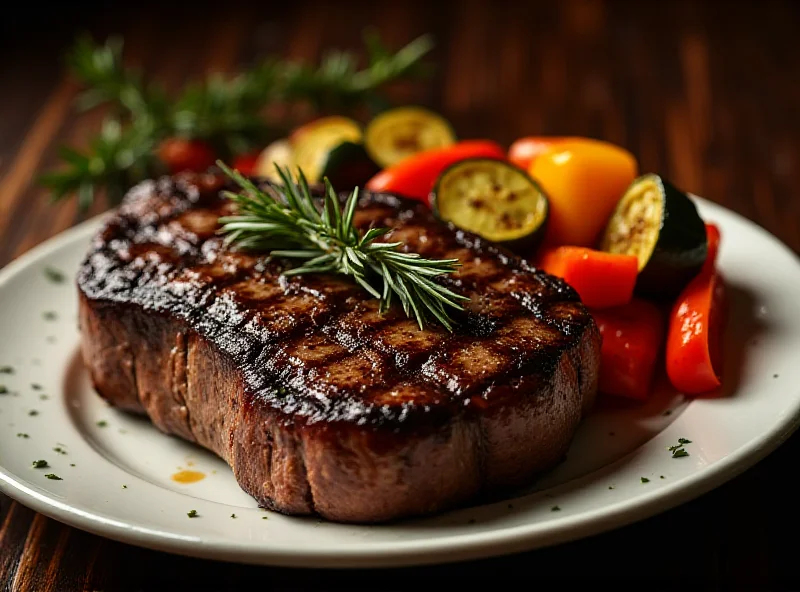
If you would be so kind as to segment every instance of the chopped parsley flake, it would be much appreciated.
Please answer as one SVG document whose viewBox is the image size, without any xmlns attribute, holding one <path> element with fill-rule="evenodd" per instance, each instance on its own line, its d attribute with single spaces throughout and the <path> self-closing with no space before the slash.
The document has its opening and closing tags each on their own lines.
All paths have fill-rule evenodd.
<svg viewBox="0 0 800 592">
<path fill-rule="evenodd" d="M 46 478 L 52 480 L 61 480 L 63 479 L 52 473 L 50 473 L 45 475 Z"/>
<path fill-rule="evenodd" d="M 551 509 L 552 512 L 560 511 L 561 509 L 560 507 L 556 505 L 557 506 L 553 506 Z"/>
<path fill-rule="evenodd" d="M 8 393 L 9 392 L 6 386 L 2 385 L 0 385 L 0 395 L 3 395 Z"/>
<path fill-rule="evenodd" d="M 46 460 L 37 460 L 32 463 L 33 468 L 37 468 L 38 469 L 42 468 L 46 468 L 49 466 Z"/>
<path fill-rule="evenodd" d="M 615 489 L 614 486 L 609 486 L 608 489 L 611 490 Z"/>
<path fill-rule="evenodd" d="M 96 424 L 99 427 L 107 427 L 108 425 L 107 421 L 103 420 L 99 420 L 101 421 L 97 421 Z"/>
<path fill-rule="evenodd" d="M 10 366 L 6 365 L 0 367 L 0 374 L 14 374 L 14 368 Z"/>
<path fill-rule="evenodd" d="M 668 447 L 668 451 L 672 452 L 672 457 L 677 458 L 689 456 L 689 453 L 684 449 L 684 445 L 692 443 L 692 441 L 688 439 L 684 438 L 678 438 L 678 444 Z"/>
<path fill-rule="evenodd" d="M 48 400 L 49 400 L 49 396 L 46 394 L 41 394 L 39 397 L 39 399 L 43 401 Z"/>
<path fill-rule="evenodd" d="M 36 383 L 32 383 L 31 386 L 32 389 L 38 391 L 38 390 L 42 390 L 43 388 L 41 385 Z"/>
<path fill-rule="evenodd" d="M 26 433 L 17 433 L 17 437 L 27 439 L 29 438 L 29 435 Z"/>
<path fill-rule="evenodd" d="M 53 283 L 59 284 L 64 282 L 66 278 L 64 273 L 50 266 L 44 268 L 43 272 L 47 280 Z"/>
<path fill-rule="evenodd" d="M 75 464 L 75 463 L 69 463 L 71 464 L 68 466 L 73 467 L 77 466 Z"/>
<path fill-rule="evenodd" d="M 194 518 L 198 516 L 198 514 L 196 510 L 190 510 L 187 514 L 188 517 L 190 518 Z"/>
<path fill-rule="evenodd" d="M 647 483 L 651 480 L 645 477 L 641 477 L 641 483 Z"/>
<path fill-rule="evenodd" d="M 56 312 L 54 311 L 45 311 L 42 316 L 47 321 L 53 321 L 57 320 L 58 316 Z"/>
<path fill-rule="evenodd" d="M 122 487 L 122 489 L 127 489 L 127 485 L 123 484 Z"/>
<path fill-rule="evenodd" d="M 264 516 L 263 515 L 262 520 L 268 520 L 268 516 Z"/>
<path fill-rule="evenodd" d="M 36 416 L 40 413 L 37 410 L 33 409 L 34 410 L 30 410 L 28 414 L 30 416 Z"/>
<path fill-rule="evenodd" d="M 666 476 L 662 475 L 661 474 L 660 479 L 665 479 L 665 477 Z"/>
<path fill-rule="evenodd" d="M 65 455 L 67 454 L 67 451 L 63 449 L 63 448 L 59 446 L 59 447 L 52 448 L 54 449 L 52 450 L 60 454 Z"/>
<path fill-rule="evenodd" d="M 233 519 L 236 519 L 237 517 L 235 513 L 233 515 L 232 513 L 230 517 Z"/>
</svg>

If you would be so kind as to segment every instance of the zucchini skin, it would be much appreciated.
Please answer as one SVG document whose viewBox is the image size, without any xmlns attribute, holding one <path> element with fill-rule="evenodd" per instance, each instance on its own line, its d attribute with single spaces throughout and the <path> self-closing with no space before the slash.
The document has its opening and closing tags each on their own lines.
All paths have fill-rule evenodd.
<svg viewBox="0 0 800 592">
<path fill-rule="evenodd" d="M 363 144 L 348 141 L 344 141 L 332 149 L 328 154 L 321 170 L 320 179 L 328 178 L 332 185 L 338 190 L 351 190 L 357 186 L 363 186 L 369 179 L 380 171 L 379 167 L 368 155 Z"/>
<path fill-rule="evenodd" d="M 707 256 L 708 248 L 705 225 L 697 210 L 695 203 L 684 193 L 658 175 L 646 175 L 636 180 L 632 186 L 647 178 L 655 180 L 660 188 L 663 202 L 663 209 L 658 238 L 650 258 L 639 274 L 635 290 L 636 294 L 655 300 L 668 300 L 676 297 L 682 290 L 699 272 Z"/>
</svg>

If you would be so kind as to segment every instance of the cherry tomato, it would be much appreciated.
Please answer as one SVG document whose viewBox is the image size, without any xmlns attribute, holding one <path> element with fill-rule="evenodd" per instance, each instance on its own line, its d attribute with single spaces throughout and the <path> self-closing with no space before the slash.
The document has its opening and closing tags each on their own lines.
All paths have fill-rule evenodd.
<svg viewBox="0 0 800 592">
<path fill-rule="evenodd" d="M 246 176 L 252 176 L 255 171 L 257 162 L 262 151 L 255 151 L 249 153 L 241 154 L 236 157 L 233 162 L 233 168 Z"/>
<path fill-rule="evenodd" d="M 185 171 L 204 172 L 216 162 L 216 156 L 213 149 L 206 141 L 181 138 L 169 138 L 160 143 L 158 150 L 158 156 L 172 174 Z"/>
</svg>

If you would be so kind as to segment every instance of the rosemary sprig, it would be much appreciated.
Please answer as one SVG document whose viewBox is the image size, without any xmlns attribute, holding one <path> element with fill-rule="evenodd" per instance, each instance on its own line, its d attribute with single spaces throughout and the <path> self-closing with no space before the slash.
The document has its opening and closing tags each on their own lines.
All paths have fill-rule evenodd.
<svg viewBox="0 0 800 592">
<path fill-rule="evenodd" d="M 352 192 L 343 207 L 330 183 L 325 178 L 325 192 L 321 211 L 316 207 L 303 172 L 298 170 L 298 186 L 292 179 L 288 168 L 277 167 L 283 184 L 277 199 L 261 189 L 237 172 L 218 161 L 221 169 L 242 188 L 241 193 L 225 192 L 226 196 L 239 206 L 238 215 L 220 218 L 221 232 L 227 235 L 226 242 L 243 249 L 269 252 L 272 257 L 303 260 L 303 264 L 283 272 L 287 276 L 312 273 L 334 273 L 350 276 L 365 290 L 380 301 L 380 309 L 383 313 L 391 306 L 394 296 L 399 300 L 406 315 L 414 317 L 422 330 L 432 316 L 451 332 L 454 323 L 447 309 L 463 310 L 459 302 L 468 299 L 435 282 L 436 277 L 454 272 L 459 264 L 457 259 L 434 260 L 422 258 L 419 254 L 399 251 L 402 242 L 377 242 L 391 229 L 374 227 L 362 234 L 352 225 L 358 199 L 358 187 Z"/>
<path fill-rule="evenodd" d="M 306 101 L 319 111 L 350 110 L 362 105 L 375 106 L 386 104 L 379 90 L 388 83 L 424 73 L 419 61 L 433 48 L 429 36 L 422 36 L 393 54 L 373 35 L 366 37 L 368 65 L 358 70 L 356 53 L 338 51 L 327 54 L 318 66 L 269 59 L 230 78 L 214 74 L 186 87 L 177 97 L 170 98 L 162 87 L 146 80 L 139 72 L 123 66 L 121 38 L 111 38 L 100 46 L 87 37 L 80 38 L 66 58 L 69 71 L 87 88 L 77 99 L 78 108 L 86 109 L 102 105 L 112 109 L 103 131 L 84 152 L 68 148 L 62 151 L 63 168 L 42 176 L 41 182 L 52 190 L 54 200 L 77 193 L 82 209 L 90 205 L 98 189 L 106 189 L 113 204 L 133 184 L 164 169 L 153 153 L 162 140 L 172 137 L 203 140 L 211 144 L 221 158 L 226 159 L 262 146 L 281 135 L 277 128 L 286 127 L 286 122 L 269 122 L 265 115 L 266 107 L 277 102 Z"/>
</svg>

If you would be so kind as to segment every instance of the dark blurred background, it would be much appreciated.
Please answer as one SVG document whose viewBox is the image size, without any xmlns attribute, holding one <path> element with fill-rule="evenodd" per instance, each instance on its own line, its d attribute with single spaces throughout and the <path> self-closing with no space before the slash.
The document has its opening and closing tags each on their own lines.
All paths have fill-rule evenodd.
<svg viewBox="0 0 800 592">
<path fill-rule="evenodd" d="M 173 89 L 208 71 L 230 72 L 268 54 L 315 61 L 326 47 L 360 48 L 363 27 L 373 24 L 394 48 L 425 32 L 433 33 L 437 44 L 430 60 L 438 69 L 428 83 L 395 89 L 397 100 L 422 103 L 442 112 L 462 137 L 487 136 L 508 144 L 519 136 L 531 134 L 588 135 L 621 144 L 636 154 L 642 171 L 659 171 L 683 188 L 717 201 L 762 225 L 800 252 L 800 2 L 789 0 L 733 1 L 569 0 L 534 2 L 475 1 L 349 2 L 197 2 L 182 4 L 144 2 L 22 3 L 4 9 L 0 21 L 0 265 L 106 205 L 98 202 L 88 214 L 80 214 L 73 200 L 52 207 L 35 175 L 57 163 L 56 148 L 62 141 L 80 145 L 97 132 L 102 113 L 75 115 L 70 106 L 78 88 L 63 76 L 62 57 L 77 33 L 88 31 L 99 40 L 113 32 L 125 38 L 127 60 Z M 767 460 L 717 491 L 665 514 L 606 535 L 526 555 L 459 566 L 353 575 L 244 568 L 170 557 L 117 544 L 62 527 L 0 497 L 0 577 L 25 569 L 27 590 L 112 589 L 160 589 L 167 582 L 184 582 L 186 587 L 235 589 L 240 584 L 270 582 L 276 589 L 362 587 L 389 589 L 414 586 L 423 578 L 442 580 L 514 577 L 527 582 L 556 578 L 568 585 L 582 579 L 626 580 L 638 586 L 693 589 L 703 582 L 713 589 L 800 589 L 796 571 L 796 543 L 785 539 L 799 527 L 795 488 L 788 486 L 800 445 L 796 436 Z M 69 552 L 43 561 L 56 546 Z"/>
</svg>

